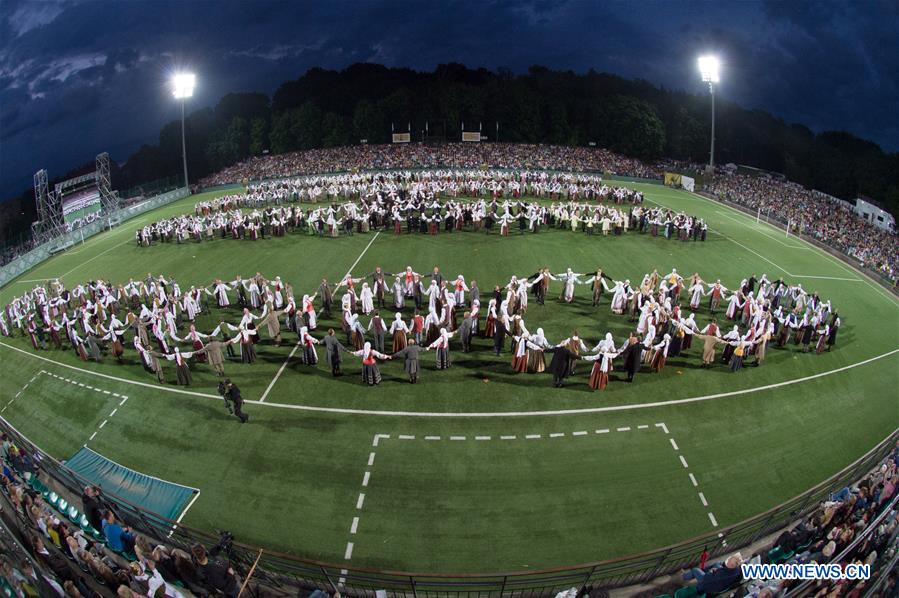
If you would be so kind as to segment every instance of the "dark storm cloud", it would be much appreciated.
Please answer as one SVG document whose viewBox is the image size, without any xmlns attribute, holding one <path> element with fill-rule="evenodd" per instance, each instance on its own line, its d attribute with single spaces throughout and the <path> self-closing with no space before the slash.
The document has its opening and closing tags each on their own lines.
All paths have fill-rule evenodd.
<svg viewBox="0 0 899 598">
<path fill-rule="evenodd" d="M 120 161 L 142 143 L 154 142 L 162 124 L 177 117 L 177 108 L 166 87 L 168 75 L 182 65 L 197 71 L 199 86 L 191 107 L 211 106 L 227 91 L 272 91 L 284 80 L 296 78 L 310 67 L 341 68 L 361 60 L 426 70 L 453 60 L 474 67 L 506 67 L 519 72 L 534 64 L 582 72 L 592 68 L 699 93 L 695 59 L 700 52 L 716 51 L 725 63 L 720 94 L 745 106 L 767 109 L 786 120 L 802 122 L 816 130 L 845 128 L 895 151 L 899 145 L 899 42 L 899 11 L 895 2 L 676 2 L 604 3 L 581 1 L 481 2 L 461 1 L 433 2 L 367 1 L 312 3 L 262 2 L 29 2 L 6 0 L 0 10 L 0 184 L 26 187 L 34 170 L 46 166 L 54 176 L 106 149 Z"/>
</svg>

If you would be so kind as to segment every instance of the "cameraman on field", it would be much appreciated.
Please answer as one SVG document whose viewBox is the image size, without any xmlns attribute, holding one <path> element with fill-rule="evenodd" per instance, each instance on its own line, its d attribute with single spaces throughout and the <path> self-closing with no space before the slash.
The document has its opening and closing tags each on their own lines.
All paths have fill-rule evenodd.
<svg viewBox="0 0 899 598">
<path fill-rule="evenodd" d="M 242 412 L 243 401 L 240 390 L 229 378 L 219 383 L 218 392 L 222 396 L 229 414 L 234 414 L 242 423 L 246 423 L 249 418 L 246 414 Z"/>
</svg>

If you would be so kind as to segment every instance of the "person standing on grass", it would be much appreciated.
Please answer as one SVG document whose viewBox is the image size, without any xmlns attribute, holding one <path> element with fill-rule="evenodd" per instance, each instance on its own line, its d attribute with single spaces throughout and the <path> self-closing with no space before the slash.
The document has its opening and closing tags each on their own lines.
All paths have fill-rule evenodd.
<svg viewBox="0 0 899 598">
<path fill-rule="evenodd" d="M 577 355 L 571 351 L 565 343 L 563 343 L 555 347 L 545 349 L 544 353 L 551 353 L 553 356 L 548 369 L 551 373 L 553 377 L 553 386 L 556 388 L 561 388 L 565 378 L 569 375 L 571 367 L 571 362 L 578 359 Z"/>
<path fill-rule="evenodd" d="M 207 342 L 205 346 L 200 350 L 194 352 L 194 355 L 200 355 L 205 354 L 208 358 L 209 363 L 214 369 L 218 376 L 224 376 L 224 367 L 223 369 L 224 358 L 222 349 L 226 346 L 230 346 L 234 342 L 234 339 L 223 341 L 216 339 L 214 335 L 210 335 L 211 340 Z"/>
<path fill-rule="evenodd" d="M 333 328 L 328 330 L 327 336 L 322 341 L 325 346 L 326 363 L 331 367 L 332 376 L 337 377 L 342 375 L 341 368 L 342 359 L 340 353 L 348 351 L 339 341 L 336 336 Z"/>
<path fill-rule="evenodd" d="M 455 335 L 455 332 L 448 332 L 445 328 L 441 328 L 438 338 L 429 345 L 428 349 L 436 349 L 436 355 L 437 369 L 441 370 L 449 368 L 451 364 L 449 350 L 449 339 Z"/>
<path fill-rule="evenodd" d="M 322 310 L 324 316 L 330 318 L 331 314 L 331 308 L 333 301 L 333 297 L 327 279 L 323 278 L 317 291 L 318 296 L 321 298 Z"/>
<path fill-rule="evenodd" d="M 420 369 L 420 353 L 428 350 L 415 343 L 415 339 L 409 339 L 405 348 L 394 353 L 391 357 L 393 359 L 402 358 L 404 361 L 404 371 L 409 377 L 410 384 L 416 384 L 418 380 L 418 376 Z"/>
<path fill-rule="evenodd" d="M 357 351 L 352 352 L 352 355 L 362 358 L 363 369 L 362 370 L 362 382 L 370 386 L 377 385 L 381 383 L 381 375 L 377 363 L 377 359 L 388 360 L 392 358 L 372 349 L 371 343 L 365 342 L 362 349 Z"/>
<path fill-rule="evenodd" d="M 179 348 L 175 347 L 173 353 L 167 354 L 152 352 L 153 357 L 164 358 L 169 361 L 174 361 L 176 366 L 177 384 L 185 386 L 190 386 L 192 382 L 192 376 L 187 361 L 195 354 L 192 352 L 181 352 Z"/>
<path fill-rule="evenodd" d="M 639 343 L 638 337 L 632 332 L 628 339 L 618 352 L 623 357 L 624 366 L 627 376 L 627 382 L 631 383 L 642 365 L 642 359 L 643 345 Z"/>
</svg>

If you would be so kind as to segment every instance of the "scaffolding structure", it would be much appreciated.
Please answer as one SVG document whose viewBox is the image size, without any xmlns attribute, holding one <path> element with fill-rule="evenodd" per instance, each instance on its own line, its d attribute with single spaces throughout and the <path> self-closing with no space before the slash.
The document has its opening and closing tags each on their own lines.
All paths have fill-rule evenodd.
<svg viewBox="0 0 899 598">
<path fill-rule="evenodd" d="M 96 178 L 101 201 L 102 211 L 105 216 L 110 216 L 119 210 L 119 197 L 117 192 L 112 190 L 111 185 L 109 155 L 106 151 L 96 156 Z"/>
</svg>

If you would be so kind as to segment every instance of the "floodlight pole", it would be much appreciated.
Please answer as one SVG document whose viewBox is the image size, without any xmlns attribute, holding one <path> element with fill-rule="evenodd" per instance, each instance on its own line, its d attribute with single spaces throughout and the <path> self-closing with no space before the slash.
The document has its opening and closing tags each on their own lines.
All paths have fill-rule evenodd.
<svg viewBox="0 0 899 598">
<path fill-rule="evenodd" d="M 189 184 L 187 164 L 186 153 L 185 119 L 185 99 L 181 97 L 181 106 L 182 152 L 183 161 L 184 181 L 184 186 L 189 189 Z"/>
<path fill-rule="evenodd" d="M 709 169 L 710 173 L 714 171 L 715 138 L 715 96 L 714 83 L 709 80 L 709 89 L 711 97 L 711 137 L 710 148 Z"/>
</svg>

